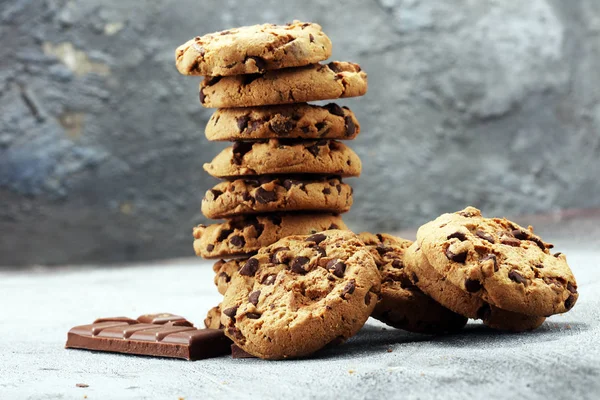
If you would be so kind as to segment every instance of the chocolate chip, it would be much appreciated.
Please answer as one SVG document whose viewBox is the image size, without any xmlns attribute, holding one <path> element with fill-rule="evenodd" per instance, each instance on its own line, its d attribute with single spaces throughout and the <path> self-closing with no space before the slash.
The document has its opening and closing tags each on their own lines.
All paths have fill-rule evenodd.
<svg viewBox="0 0 600 400">
<path fill-rule="evenodd" d="M 280 226 L 282 222 L 282 220 L 281 216 L 277 215 L 268 215 L 268 219 L 275 225 Z"/>
<path fill-rule="evenodd" d="M 234 318 L 236 313 L 237 313 L 238 307 L 239 306 L 233 306 L 235 307 L 228 308 L 223 310 L 222 313 L 231 318 Z"/>
<path fill-rule="evenodd" d="M 272 121 L 269 126 L 271 130 L 277 134 L 282 135 L 286 135 L 290 133 L 294 128 L 295 127 L 295 123 L 293 121 L 289 120 L 282 121 L 276 120 L 278 121 Z"/>
<path fill-rule="evenodd" d="M 334 103 L 330 103 L 324 106 L 329 112 L 330 113 L 334 115 L 343 117 L 344 116 L 344 112 L 342 108 L 338 105 Z"/>
<path fill-rule="evenodd" d="M 339 229 L 339 226 L 337 224 L 333 223 L 329 226 L 328 230 L 335 230 Z"/>
<path fill-rule="evenodd" d="M 289 247 L 279 247 L 273 250 L 270 258 L 270 262 L 273 264 L 276 264 L 285 263 L 289 260 L 280 260 L 277 256 L 278 253 L 284 251 L 288 251 L 290 250 Z"/>
<path fill-rule="evenodd" d="M 461 242 L 467 240 L 467 238 L 465 234 L 461 232 L 456 232 L 454 233 L 447 236 L 448 241 L 450 239 L 456 238 L 460 240 Z"/>
<path fill-rule="evenodd" d="M 205 84 L 204 86 L 208 87 L 214 85 L 219 82 L 222 78 L 222 76 L 216 76 L 212 77 L 206 77 L 205 80 Z"/>
<path fill-rule="evenodd" d="M 336 63 L 335 62 L 331 62 L 326 65 L 330 68 L 329 69 L 336 73 L 342 72 L 338 67 Z"/>
<path fill-rule="evenodd" d="M 258 303 L 261 292 L 260 290 L 256 290 L 258 291 L 251 292 L 248 297 L 248 301 L 252 304 L 256 306 Z"/>
<path fill-rule="evenodd" d="M 306 150 L 310 152 L 314 157 L 317 157 L 319 153 L 319 146 L 317 146 L 316 144 L 311 146 L 306 147 Z"/>
<path fill-rule="evenodd" d="M 229 334 L 239 341 L 245 341 L 245 338 L 241 331 L 238 328 L 234 327 L 227 327 L 229 328 L 227 330 Z"/>
<path fill-rule="evenodd" d="M 326 265 L 326 269 L 328 270 L 334 275 L 339 278 L 343 278 L 346 267 L 346 266 L 343 262 L 339 261 L 336 259 L 331 259 Z"/>
<path fill-rule="evenodd" d="M 371 301 L 371 292 L 367 292 L 365 296 L 365 305 L 369 305 Z"/>
<path fill-rule="evenodd" d="M 575 286 L 570 282 L 567 283 L 567 288 L 570 292 L 574 294 L 577 293 L 577 289 L 576 286 Z"/>
<path fill-rule="evenodd" d="M 356 128 L 355 124 L 353 120 L 350 116 L 346 116 L 344 120 L 345 121 L 346 135 L 348 137 L 349 137 L 355 134 L 356 130 Z"/>
<path fill-rule="evenodd" d="M 268 191 L 261 187 L 259 187 L 256 191 L 254 196 L 259 203 L 264 204 L 275 201 L 277 198 L 275 191 Z"/>
<path fill-rule="evenodd" d="M 520 229 L 516 229 L 511 232 L 514 237 L 520 240 L 526 240 L 529 238 L 529 234 L 526 232 Z"/>
<path fill-rule="evenodd" d="M 321 242 L 327 238 L 327 237 L 325 234 L 321 233 L 316 233 L 318 234 L 314 234 L 305 239 L 305 241 L 314 242 L 317 244 L 321 243 Z"/>
<path fill-rule="evenodd" d="M 236 122 L 240 133 L 244 131 L 248 126 L 249 120 L 250 122 L 250 117 L 247 115 L 243 115 L 245 116 L 238 117 L 236 118 Z"/>
<path fill-rule="evenodd" d="M 541 250 L 546 250 L 546 246 L 544 242 L 539 238 L 535 236 L 531 236 L 529 239 L 529 240 L 534 242 Z"/>
<path fill-rule="evenodd" d="M 492 311 L 490 305 L 486 303 L 481 307 L 478 309 L 476 314 L 478 319 L 480 319 L 484 321 L 487 321 L 491 316 Z"/>
<path fill-rule="evenodd" d="M 253 74 L 248 74 L 242 75 L 242 83 L 243 85 L 247 85 L 251 83 L 257 79 L 261 78 L 263 75 L 260 73 L 255 73 Z"/>
<path fill-rule="evenodd" d="M 414 284 L 415 282 L 415 284 L 419 282 L 419 279 L 417 275 L 413 272 L 412 275 L 411 279 Z"/>
<path fill-rule="evenodd" d="M 230 242 L 233 246 L 238 247 L 243 247 L 245 244 L 245 240 L 242 236 L 238 235 L 235 235 L 230 238 Z"/>
<path fill-rule="evenodd" d="M 337 184 L 336 187 L 336 191 L 337 189 L 338 194 L 340 194 L 342 190 L 342 188 L 341 184 Z"/>
<path fill-rule="evenodd" d="M 212 244 L 208 244 L 206 248 L 207 251 L 209 252 L 213 251 L 215 246 Z"/>
<path fill-rule="evenodd" d="M 259 264 L 258 260 L 254 258 L 249 258 L 243 266 L 239 271 L 239 274 L 245 276 L 253 276 L 255 275 L 257 270 L 258 270 Z"/>
<path fill-rule="evenodd" d="M 289 190 L 293 185 L 298 183 L 298 181 L 295 181 L 291 179 L 287 179 L 283 181 L 283 185 L 286 190 Z"/>
<path fill-rule="evenodd" d="M 344 296 L 351 294 L 355 291 L 356 286 L 354 278 L 346 284 L 342 291 L 341 296 L 342 298 L 346 299 L 346 297 Z"/>
<path fill-rule="evenodd" d="M 327 125 L 323 122 L 320 122 L 315 124 L 315 127 L 318 132 L 321 132 L 326 126 Z"/>
<path fill-rule="evenodd" d="M 569 310 L 574 306 L 576 299 L 574 295 L 571 295 L 565 300 L 564 305 L 566 310 Z"/>
<path fill-rule="evenodd" d="M 249 201 L 253 201 L 255 199 L 247 192 L 243 192 L 241 195 L 243 200 L 247 202 Z"/>
<path fill-rule="evenodd" d="M 391 247 L 387 247 L 382 244 L 378 244 L 375 248 L 379 255 L 383 255 L 389 252 L 393 251 L 393 249 Z"/>
<path fill-rule="evenodd" d="M 270 285 L 274 284 L 275 281 L 277 276 L 274 274 L 266 276 L 262 281 L 261 284 L 266 285 Z"/>
<path fill-rule="evenodd" d="M 521 243 L 521 242 L 519 239 L 511 237 L 502 237 L 501 239 L 501 243 L 505 245 L 507 245 L 515 247 L 519 247 Z"/>
<path fill-rule="evenodd" d="M 264 72 L 266 68 L 267 64 L 265 60 L 263 58 L 255 56 L 248 56 L 247 59 L 251 59 L 255 61 L 256 66 L 259 71 L 260 72 Z"/>
<path fill-rule="evenodd" d="M 233 229 L 222 229 L 220 232 L 218 238 L 217 236 L 217 241 L 224 241 L 233 231 Z"/>
<path fill-rule="evenodd" d="M 481 290 L 482 286 L 480 282 L 478 280 L 474 280 L 466 278 L 464 284 L 465 284 L 465 288 L 468 292 L 473 293 L 478 291 Z"/>
<path fill-rule="evenodd" d="M 305 134 L 309 132 L 309 127 L 305 126 L 306 127 L 301 127 L 302 132 Z"/>
<path fill-rule="evenodd" d="M 201 88 L 199 92 L 199 99 L 201 104 L 204 104 L 205 100 L 204 88 Z"/>
<path fill-rule="evenodd" d="M 225 279 L 226 284 L 227 283 L 230 282 L 231 277 L 226 273 L 225 272 L 221 272 L 219 275 L 219 278 Z"/>
<path fill-rule="evenodd" d="M 302 267 L 310 262 L 309 258 L 302 256 L 298 256 L 293 259 L 290 265 L 291 270 L 296 273 L 301 274 L 305 274 L 307 271 Z"/>
<path fill-rule="evenodd" d="M 541 264 L 537 264 L 539 265 L 535 265 L 535 268 L 541 269 L 545 267 Z"/>
<path fill-rule="evenodd" d="M 457 254 L 455 254 L 448 248 L 445 253 L 446 257 L 450 260 L 459 263 L 465 263 L 468 253 L 467 251 Z"/>
<path fill-rule="evenodd" d="M 475 233 L 476 235 L 482 239 L 487 241 L 493 244 L 495 241 L 492 235 L 485 232 L 481 230 L 477 230 Z"/>
<path fill-rule="evenodd" d="M 554 257 L 558 258 L 562 253 L 560 252 L 558 252 L 554 254 Z"/>
<path fill-rule="evenodd" d="M 314 36 L 311 34 L 309 34 L 309 39 L 310 43 L 314 43 Z"/>
<path fill-rule="evenodd" d="M 235 141 L 232 146 L 233 156 L 233 163 L 237 165 L 241 165 L 245 154 L 252 150 L 253 142 L 243 142 Z"/>
<path fill-rule="evenodd" d="M 328 188 L 324 188 L 322 191 L 323 194 L 327 195 L 331 194 L 331 190 Z"/>
<path fill-rule="evenodd" d="M 520 273 L 515 270 L 511 270 L 508 274 L 509 279 L 517 283 L 525 284 L 527 281 L 527 279 L 523 277 Z"/>
<path fill-rule="evenodd" d="M 402 261 L 398 259 L 394 259 L 391 264 L 392 267 L 395 268 L 399 269 L 404 268 L 404 265 Z"/>
<path fill-rule="evenodd" d="M 261 314 L 252 312 L 249 312 L 245 314 L 246 317 L 250 319 L 259 319 L 261 316 Z"/>
</svg>

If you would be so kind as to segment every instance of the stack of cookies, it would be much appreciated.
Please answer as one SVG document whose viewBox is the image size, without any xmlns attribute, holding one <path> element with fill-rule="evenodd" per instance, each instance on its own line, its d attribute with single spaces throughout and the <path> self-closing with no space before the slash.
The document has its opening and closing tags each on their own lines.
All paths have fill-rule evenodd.
<svg viewBox="0 0 600 400">
<path fill-rule="evenodd" d="M 331 42 L 318 24 L 295 22 L 285 25 L 267 24 L 238 28 L 194 38 L 176 49 L 176 65 L 181 74 L 206 76 L 200 86 L 200 102 L 205 107 L 217 109 L 206 126 L 205 133 L 208 140 L 234 142 L 203 167 L 209 174 L 224 181 L 207 191 L 202 202 L 202 213 L 210 219 L 225 219 L 222 223 L 198 226 L 193 230 L 196 255 L 206 258 L 225 258 L 248 257 L 262 248 L 290 235 L 309 234 L 330 229 L 347 229 L 339 215 L 349 210 L 352 204 L 352 188 L 342 178 L 359 176 L 362 162 L 353 151 L 339 140 L 353 140 L 360 131 L 360 126 L 351 110 L 333 103 L 321 106 L 305 102 L 360 96 L 367 92 L 367 76 L 357 64 L 346 62 L 319 63 L 331 55 Z M 238 265 L 240 260 L 220 261 L 215 266 L 220 280 L 228 281 L 230 277 L 223 265 Z"/>
<path fill-rule="evenodd" d="M 483 218 L 478 208 L 468 207 L 461 211 L 443 215 L 419 228 L 416 242 L 407 248 L 404 255 L 404 262 L 413 284 L 440 304 L 455 312 L 468 318 L 481 319 L 487 326 L 497 329 L 513 331 L 521 331 L 534 329 L 541 325 L 548 316 L 570 310 L 578 299 L 577 284 L 563 253 L 551 254 L 552 244 L 546 243 L 533 233 L 532 227 L 525 228 L 503 218 Z"/>
</svg>

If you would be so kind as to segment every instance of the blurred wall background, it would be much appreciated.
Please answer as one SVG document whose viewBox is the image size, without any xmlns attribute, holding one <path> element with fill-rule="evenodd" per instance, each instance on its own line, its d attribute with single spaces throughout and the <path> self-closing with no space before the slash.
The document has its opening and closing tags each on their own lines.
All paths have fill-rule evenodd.
<svg viewBox="0 0 600 400">
<path fill-rule="evenodd" d="M 387 231 L 417 225 L 438 214 L 474 204 L 488 214 L 529 213 L 562 208 L 599 206 L 600 202 L 600 2 L 593 0 L 370 0 L 237 1 L 215 0 L 2 0 L 0 4 L 0 265 L 14 265 L 120 261 L 192 255 L 191 226 L 204 221 L 199 205 L 204 192 L 216 182 L 201 169 L 226 144 L 206 142 L 202 130 L 212 111 L 199 107 L 197 77 L 179 76 L 174 66 L 174 48 L 193 36 L 241 25 L 297 19 L 319 22 L 334 43 L 333 59 L 358 62 L 369 74 L 368 96 L 340 102 L 353 108 L 362 124 L 362 134 L 351 144 L 364 161 L 363 176 L 348 181 L 355 187 L 355 205 L 345 219 L 354 230 Z"/>
</svg>

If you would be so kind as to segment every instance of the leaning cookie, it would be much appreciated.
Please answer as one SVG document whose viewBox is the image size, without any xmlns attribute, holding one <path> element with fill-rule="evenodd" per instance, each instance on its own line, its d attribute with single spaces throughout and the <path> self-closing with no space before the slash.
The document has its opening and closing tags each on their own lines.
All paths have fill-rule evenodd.
<svg viewBox="0 0 600 400">
<path fill-rule="evenodd" d="M 373 257 L 356 235 L 348 231 L 333 230 L 309 236 L 291 236 L 260 250 L 258 254 L 250 258 L 233 277 L 223 300 L 221 321 L 225 327 L 225 334 L 246 352 L 258 357 L 268 359 L 296 358 L 309 355 L 331 343 L 342 342 L 357 333 L 368 318 L 375 305 L 380 286 L 380 278 Z"/>
<path fill-rule="evenodd" d="M 254 140 L 276 138 L 317 139 L 329 139 L 352 140 L 360 133 L 360 126 L 353 112 L 346 107 L 341 107 L 334 103 L 320 106 L 301 103 L 295 104 L 274 106 L 218 109 L 211 117 L 206 126 L 205 132 L 206 138 L 210 141 Z"/>
<path fill-rule="evenodd" d="M 338 175 L 344 177 L 354 177 L 360 175 L 362 167 L 360 159 L 353 150 L 342 143 L 334 140 L 310 141 L 297 142 L 280 139 L 271 139 L 267 141 L 255 142 L 236 142 L 231 146 L 226 148 L 213 159 L 210 163 L 204 164 L 204 170 L 214 177 L 220 178 L 274 174 L 307 174 Z"/>
<path fill-rule="evenodd" d="M 208 329 L 222 329 L 225 327 L 220 323 L 221 313 L 221 304 L 217 305 L 219 306 L 214 307 L 209 310 L 205 319 L 204 320 L 205 327 Z"/>
<path fill-rule="evenodd" d="M 471 206 L 461 211 L 450 214 L 445 214 L 419 228 L 417 235 L 417 242 L 433 268 L 455 285 L 468 292 L 476 294 L 486 302 L 508 311 L 535 316 L 546 316 L 567 311 L 572 308 L 578 297 L 576 281 L 568 265 L 564 254 L 558 253 L 552 255 L 549 250 L 553 246 L 544 242 L 534 234 L 532 228 L 526 229 L 506 219 L 482 217 L 479 210 Z"/>
<path fill-rule="evenodd" d="M 180 46 L 176 50 L 176 66 L 180 73 L 187 75 L 220 76 L 256 73 L 261 73 L 267 70 L 302 66 L 318 62 L 330 58 L 332 45 L 329 38 L 322 32 L 322 28 L 317 24 L 295 21 L 285 25 L 266 24 L 241 27 L 213 33 L 192 39 Z"/>
<path fill-rule="evenodd" d="M 336 177 L 315 177 L 311 180 L 302 175 L 295 177 L 286 175 L 285 177 L 271 176 L 259 176 L 254 178 L 240 179 L 222 182 L 207 191 L 202 201 L 202 212 L 207 218 L 214 219 L 227 218 L 245 214 L 267 213 L 281 211 L 301 211 L 343 213 L 349 210 L 352 204 L 352 188 Z"/>
<path fill-rule="evenodd" d="M 253 254 L 261 248 L 269 245 L 287 236 L 302 234 L 310 234 L 330 229 L 347 229 L 339 215 L 321 213 L 319 214 L 273 214 L 239 217 L 227 220 L 221 224 L 205 225 L 198 225 L 193 229 L 194 241 L 194 249 L 197 255 L 206 258 L 219 258 L 248 255 Z"/>
<path fill-rule="evenodd" d="M 413 243 L 411 241 L 399 238 L 386 234 L 373 234 L 365 232 L 358 235 L 373 255 L 381 275 L 382 284 L 380 298 L 371 316 L 393 327 L 419 333 L 434 334 L 458 331 L 466 324 L 468 319 L 444 307 L 419 290 L 410 280 L 403 261 L 405 249 Z"/>
<path fill-rule="evenodd" d="M 206 77 L 200 85 L 199 92 L 200 101 L 203 106 L 209 108 L 225 108 L 258 106 L 297 103 L 361 96 L 367 92 L 367 75 L 358 64 L 346 62 L 331 62 L 327 64 L 314 64 L 309 66 L 271 71 L 261 74 L 241 75 L 222 77 Z"/>
<path fill-rule="evenodd" d="M 537 328 L 545 321 L 545 317 L 531 316 L 503 310 L 487 303 L 478 296 L 463 290 L 449 282 L 432 267 L 418 244 L 414 243 L 405 250 L 405 267 L 412 281 L 416 285 L 425 293 L 441 304 L 453 311 L 466 317 L 474 319 L 481 319 L 485 325 L 495 329 L 517 332 L 532 330 Z"/>
<path fill-rule="evenodd" d="M 239 258 L 226 261 L 222 259 L 217 261 L 213 266 L 213 270 L 215 274 L 214 279 L 214 283 L 217 288 L 218 292 L 222 295 L 224 295 L 229 286 L 232 277 L 246 262 L 248 258 Z"/>
</svg>

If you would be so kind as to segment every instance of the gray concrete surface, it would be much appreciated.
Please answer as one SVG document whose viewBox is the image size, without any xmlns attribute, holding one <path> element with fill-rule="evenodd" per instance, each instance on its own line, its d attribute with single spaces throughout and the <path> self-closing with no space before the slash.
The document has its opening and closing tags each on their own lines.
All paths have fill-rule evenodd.
<svg viewBox="0 0 600 400">
<path fill-rule="evenodd" d="M 557 248 L 566 254 L 579 283 L 580 299 L 571 312 L 551 317 L 537 331 L 520 334 L 500 334 L 473 322 L 461 333 L 449 336 L 429 337 L 392 329 L 372 319 L 354 338 L 342 346 L 319 353 L 312 359 L 274 362 L 251 359 L 234 360 L 228 357 L 193 362 L 119 355 L 63 349 L 69 327 L 90 322 L 97 316 L 135 315 L 167 311 L 183 315 L 199 324 L 206 311 L 220 300 L 212 282 L 212 271 L 208 262 L 187 260 L 112 268 L 93 268 L 78 266 L 22 272 L 0 272 L 0 399 L 7 399 L 234 399 L 330 399 L 431 399 L 599 399 L 600 392 L 600 247 L 564 240 Z M 77 384 L 90 385 L 82 389 Z"/>
<path fill-rule="evenodd" d="M 319 22 L 334 40 L 334 59 L 358 61 L 369 74 L 369 95 L 341 102 L 356 111 L 364 131 L 352 145 L 363 159 L 364 177 L 350 181 L 355 187 L 355 206 L 346 219 L 354 230 L 391 230 L 418 224 L 440 213 L 473 204 L 493 213 L 523 214 L 566 207 L 587 207 L 600 205 L 600 141 L 599 126 L 600 22 L 600 3 L 595 0 L 562 1 L 558 0 L 350 0 L 346 1 L 206 0 L 13 0 L 0 3 L 0 265 L 15 265 L 114 262 L 192 255 L 190 227 L 204 220 L 198 209 L 203 192 L 216 183 L 200 169 L 224 145 L 206 142 L 201 132 L 212 111 L 199 108 L 196 78 L 179 76 L 174 67 L 174 47 L 195 35 L 250 23 L 287 21 L 296 18 Z"/>
</svg>

